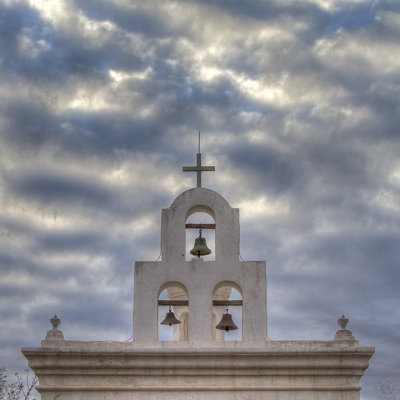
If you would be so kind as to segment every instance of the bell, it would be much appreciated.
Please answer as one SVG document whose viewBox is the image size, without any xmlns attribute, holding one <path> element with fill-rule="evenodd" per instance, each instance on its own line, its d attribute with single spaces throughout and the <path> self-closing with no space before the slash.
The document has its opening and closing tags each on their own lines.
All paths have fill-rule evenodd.
<svg viewBox="0 0 400 400">
<path fill-rule="evenodd" d="M 201 257 L 199 256 L 204 256 L 212 253 L 211 252 L 211 251 L 207 246 L 205 238 L 202 237 L 202 231 L 200 228 L 199 233 L 199 237 L 196 238 L 195 241 L 194 247 L 190 252 L 191 255 L 198 256 L 199 259 Z"/>
<path fill-rule="evenodd" d="M 235 330 L 239 328 L 235 325 L 235 324 L 232 319 L 232 315 L 228 312 L 228 307 L 226 307 L 225 312 L 223 315 L 221 320 L 217 326 L 216 324 L 216 329 L 228 331 L 231 330 Z"/>
<path fill-rule="evenodd" d="M 172 310 L 172 308 L 173 307 L 169 306 L 169 310 L 166 315 L 165 319 L 159 324 L 164 325 L 169 325 L 169 326 L 181 323 L 175 316 Z"/>
</svg>

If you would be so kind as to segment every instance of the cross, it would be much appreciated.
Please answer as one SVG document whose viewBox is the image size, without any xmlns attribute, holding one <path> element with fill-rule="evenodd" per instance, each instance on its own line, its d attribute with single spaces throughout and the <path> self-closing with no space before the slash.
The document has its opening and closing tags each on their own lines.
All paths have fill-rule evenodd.
<svg viewBox="0 0 400 400">
<path fill-rule="evenodd" d="M 183 169 L 184 172 L 197 172 L 197 187 L 201 187 L 201 173 L 204 171 L 215 171 L 215 166 L 202 166 L 201 163 L 201 153 L 197 153 L 197 161 L 196 166 L 184 166 Z"/>
<path fill-rule="evenodd" d="M 196 166 L 184 166 L 183 169 L 184 172 L 197 172 L 197 187 L 200 188 L 201 186 L 201 173 L 204 171 L 215 171 L 215 166 L 202 166 L 201 163 L 200 142 L 200 131 L 199 133 L 199 151 L 197 154 L 197 161 Z"/>
</svg>

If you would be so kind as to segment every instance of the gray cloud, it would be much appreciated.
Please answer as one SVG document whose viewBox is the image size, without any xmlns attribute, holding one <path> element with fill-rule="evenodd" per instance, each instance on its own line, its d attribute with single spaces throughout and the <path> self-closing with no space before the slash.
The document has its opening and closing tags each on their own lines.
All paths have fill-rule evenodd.
<svg viewBox="0 0 400 400">
<path fill-rule="evenodd" d="M 48 317 L 59 313 L 66 338 L 128 340 L 132 330 L 132 269 L 134 260 L 155 260 L 159 254 L 160 212 L 181 192 L 193 186 L 195 177 L 181 172 L 181 167 L 195 162 L 198 129 L 202 132 L 203 161 L 216 166 L 216 173 L 203 176 L 204 185 L 220 192 L 241 214 L 241 252 L 244 259 L 267 259 L 269 334 L 272 339 L 331 339 L 337 329 L 336 320 L 343 312 L 350 317 L 350 328 L 363 345 L 376 345 L 376 353 L 363 380 L 362 400 L 379 397 L 376 385 L 386 377 L 399 378 L 399 360 L 391 350 L 397 346 L 398 314 L 400 202 L 399 125 L 399 53 L 400 7 L 396 2 L 278 1 L 221 2 L 211 1 L 154 2 L 73 1 L 57 6 L 0 1 L 0 155 L 0 243 L 1 355 L 11 369 L 23 369 L 24 361 L 18 350 L 22 345 L 38 345 L 49 327 Z"/>
</svg>

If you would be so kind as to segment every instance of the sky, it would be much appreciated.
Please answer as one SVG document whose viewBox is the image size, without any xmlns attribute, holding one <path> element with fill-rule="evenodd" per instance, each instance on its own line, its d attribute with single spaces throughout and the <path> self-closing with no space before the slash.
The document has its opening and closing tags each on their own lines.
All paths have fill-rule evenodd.
<svg viewBox="0 0 400 400">
<path fill-rule="evenodd" d="M 269 0 L 183 0 L 179 1 L 135 0 L 0 0 L 0 364 L 11 371 L 22 371 L 27 364 L 19 348 L 40 345 L 56 312 L 67 340 L 129 340 L 132 336 L 134 260 L 156 260 L 160 254 L 160 215 L 181 192 L 196 186 L 195 175 L 182 172 L 182 166 L 195 164 L 199 130 L 203 163 L 217 167 L 215 172 L 203 173 L 203 186 L 222 194 L 233 208 L 240 208 L 241 256 L 244 260 L 267 260 L 268 334 L 272 340 L 301 339 L 332 340 L 338 327 L 336 320 L 344 313 L 350 320 L 348 327 L 363 346 L 375 346 L 376 352 L 362 381 L 362 400 L 384 397 L 388 386 L 400 400 L 400 295 L 400 1 L 390 0 Z"/>
</svg>

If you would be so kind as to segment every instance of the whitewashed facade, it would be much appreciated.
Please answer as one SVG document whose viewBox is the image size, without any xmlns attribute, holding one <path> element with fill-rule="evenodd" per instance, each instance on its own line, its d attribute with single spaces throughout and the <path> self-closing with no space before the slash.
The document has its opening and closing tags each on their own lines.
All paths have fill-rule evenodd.
<svg viewBox="0 0 400 400">
<path fill-rule="evenodd" d="M 360 347 L 344 323 L 332 341 L 269 341 L 267 335 L 267 308 L 266 267 L 264 261 L 240 261 L 239 209 L 231 208 L 224 198 L 212 190 L 198 187 L 180 194 L 168 209 L 162 210 L 161 237 L 161 260 L 153 262 L 136 262 L 134 286 L 134 323 L 133 342 L 65 341 L 56 321 L 39 348 L 23 348 L 23 353 L 40 381 L 38 389 L 43 400 L 120 399 L 204 400 L 208 399 L 251 400 L 271 399 L 276 400 L 358 400 L 360 396 L 360 380 L 374 351 L 374 347 Z M 201 258 L 187 259 L 186 233 L 189 228 L 186 221 L 195 213 L 206 213 L 215 223 L 215 258 L 211 261 Z M 224 303 L 242 312 L 233 313 L 240 328 L 240 335 L 234 340 L 229 340 L 230 333 L 216 330 L 215 326 L 224 311 Z M 167 328 L 172 330 L 171 341 L 165 341 L 159 329 L 159 323 L 166 305 L 172 305 L 176 316 L 182 323 Z M 240 299 L 229 300 L 234 290 Z"/>
</svg>

